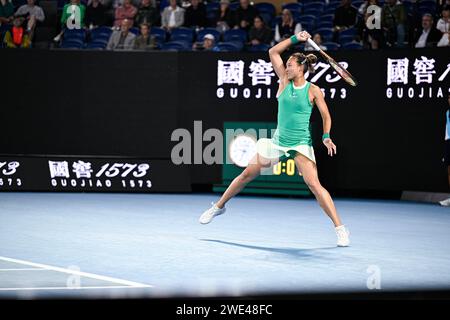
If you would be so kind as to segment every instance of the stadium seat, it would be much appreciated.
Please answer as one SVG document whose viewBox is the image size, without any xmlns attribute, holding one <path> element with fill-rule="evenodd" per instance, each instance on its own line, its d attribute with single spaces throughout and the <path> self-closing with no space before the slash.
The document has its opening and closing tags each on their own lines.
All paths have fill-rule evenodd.
<svg viewBox="0 0 450 320">
<path fill-rule="evenodd" d="M 270 45 L 264 44 L 258 44 L 260 45 L 256 45 L 248 46 L 247 49 L 250 52 L 266 52 L 270 49 Z"/>
<path fill-rule="evenodd" d="M 232 30 L 228 30 L 223 34 L 223 38 L 224 42 L 234 41 L 238 41 L 243 42 L 243 43 L 247 41 L 247 34 L 244 30 L 238 29 L 230 29 Z"/>
<path fill-rule="evenodd" d="M 275 16 L 276 11 L 275 6 L 271 3 L 265 2 L 261 2 L 259 3 L 255 3 L 254 5 L 257 10 L 258 10 L 259 14 L 266 13 L 270 14 L 272 17 Z"/>
<path fill-rule="evenodd" d="M 291 11 L 292 12 L 296 12 L 300 13 L 302 11 L 302 7 L 303 7 L 302 3 L 289 3 L 282 5 L 282 9 L 287 9 Z"/>
<path fill-rule="evenodd" d="M 151 27 L 151 29 L 150 34 L 155 37 L 157 42 L 159 43 L 163 43 L 166 42 L 167 37 L 167 33 L 164 28 L 158 27 Z"/>
<path fill-rule="evenodd" d="M 172 30 L 170 38 L 171 41 L 177 41 L 182 40 L 193 43 L 194 37 L 194 30 L 190 28 L 182 27 L 178 28 L 176 28 Z"/>
<path fill-rule="evenodd" d="M 170 41 L 161 45 L 161 50 L 168 51 L 190 51 L 191 49 L 190 43 L 189 43 L 185 41 Z"/>
<path fill-rule="evenodd" d="M 332 51 L 337 50 L 341 47 L 340 46 L 338 43 L 332 42 L 325 42 L 321 44 L 326 47 L 327 47 L 327 50 Z"/>
<path fill-rule="evenodd" d="M 360 43 L 354 42 L 350 42 L 352 43 L 346 43 L 342 45 L 343 50 L 344 49 L 348 49 L 359 50 L 363 49 L 363 47 Z"/>
<path fill-rule="evenodd" d="M 230 42 L 221 42 L 217 44 L 219 51 L 232 52 L 237 52 L 242 50 L 242 44 L 241 46 L 238 42 L 232 41 L 228 41 Z"/>
<path fill-rule="evenodd" d="M 313 33 L 319 33 L 321 36 L 323 41 L 327 42 L 332 40 L 333 35 L 333 31 L 332 28 L 318 28 L 320 29 L 315 29 L 317 30 Z"/>
</svg>

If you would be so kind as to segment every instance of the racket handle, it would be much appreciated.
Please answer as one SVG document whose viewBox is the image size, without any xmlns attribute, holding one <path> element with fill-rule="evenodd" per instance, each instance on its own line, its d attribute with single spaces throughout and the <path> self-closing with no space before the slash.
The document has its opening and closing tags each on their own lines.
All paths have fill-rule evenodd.
<svg viewBox="0 0 450 320">
<path fill-rule="evenodd" d="M 307 41 L 312 47 L 318 51 L 321 51 L 321 48 L 310 38 L 308 38 Z"/>
</svg>

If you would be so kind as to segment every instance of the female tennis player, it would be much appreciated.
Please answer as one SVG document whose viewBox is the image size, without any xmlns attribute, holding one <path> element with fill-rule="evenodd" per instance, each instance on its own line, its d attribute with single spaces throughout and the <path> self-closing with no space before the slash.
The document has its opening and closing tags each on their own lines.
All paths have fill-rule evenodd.
<svg viewBox="0 0 450 320">
<path fill-rule="evenodd" d="M 321 207 L 333 222 L 337 236 L 337 246 L 349 246 L 349 232 L 342 223 L 329 193 L 319 182 L 310 128 L 310 118 L 314 105 L 318 107 L 322 117 L 324 133 L 322 137 L 322 141 L 328 151 L 328 155 L 336 154 L 336 146 L 330 137 L 331 119 L 323 94 L 319 87 L 305 80 L 304 74 L 308 71 L 314 72 L 313 64 L 318 60 L 314 54 L 295 53 L 290 56 L 285 67 L 280 55 L 292 45 L 302 41 L 306 41 L 310 36 L 307 32 L 303 31 L 281 42 L 270 49 L 269 54 L 273 68 L 280 80 L 277 96 L 278 102 L 278 117 L 277 128 L 271 139 L 264 138 L 257 141 L 257 153 L 243 172 L 234 179 L 217 203 L 212 203 L 212 207 L 205 211 L 200 217 L 199 222 L 203 224 L 209 223 L 214 217 L 225 213 L 225 203 L 241 191 L 247 184 L 258 176 L 261 170 L 277 163 L 281 156 L 289 156 L 289 151 L 294 152 L 294 159 L 296 166 Z"/>
</svg>

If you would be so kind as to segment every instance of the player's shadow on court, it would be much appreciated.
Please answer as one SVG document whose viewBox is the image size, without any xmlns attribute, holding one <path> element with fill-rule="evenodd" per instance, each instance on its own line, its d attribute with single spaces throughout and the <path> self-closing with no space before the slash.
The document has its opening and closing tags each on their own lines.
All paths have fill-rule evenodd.
<svg viewBox="0 0 450 320">
<path fill-rule="evenodd" d="M 199 239 L 202 241 L 213 242 L 233 246 L 255 250 L 265 251 L 273 253 L 277 253 L 282 254 L 293 256 L 300 258 L 317 258 L 321 259 L 334 258 L 327 253 L 332 253 L 331 251 L 338 249 L 336 246 L 332 247 L 308 248 L 309 249 L 289 248 L 285 248 L 267 247 L 250 245 L 220 240 L 210 239 Z"/>
</svg>

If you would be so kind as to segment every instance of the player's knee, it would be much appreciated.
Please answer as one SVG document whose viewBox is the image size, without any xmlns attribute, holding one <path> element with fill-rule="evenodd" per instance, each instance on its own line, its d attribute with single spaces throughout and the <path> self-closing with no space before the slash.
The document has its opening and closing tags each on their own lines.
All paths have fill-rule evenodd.
<svg viewBox="0 0 450 320">
<path fill-rule="evenodd" d="M 240 175 L 240 179 L 244 182 L 250 182 L 255 176 L 255 175 L 251 170 L 247 169 L 245 169 Z"/>
<path fill-rule="evenodd" d="M 321 185 L 318 179 L 305 179 L 305 182 L 312 192 L 320 191 Z"/>
</svg>

